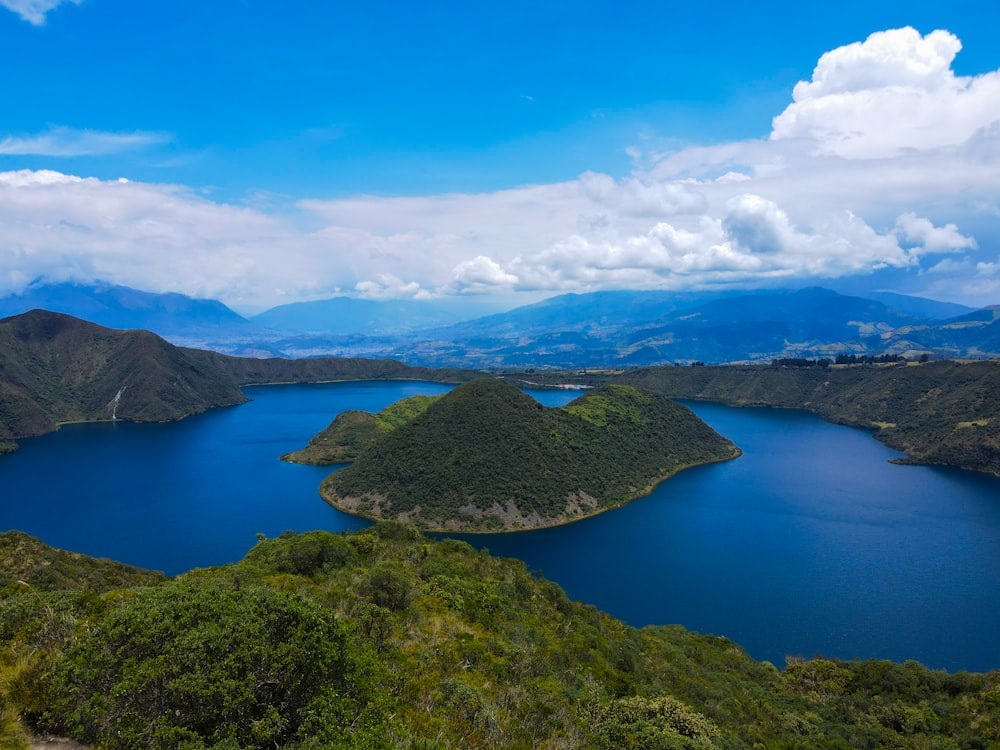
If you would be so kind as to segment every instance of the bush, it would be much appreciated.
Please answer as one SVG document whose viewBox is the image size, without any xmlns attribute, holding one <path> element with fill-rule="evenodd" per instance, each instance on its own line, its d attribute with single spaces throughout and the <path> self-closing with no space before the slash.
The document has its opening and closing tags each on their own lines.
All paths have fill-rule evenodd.
<svg viewBox="0 0 1000 750">
<path fill-rule="evenodd" d="M 323 687 L 339 689 L 338 700 L 350 700 L 352 675 L 341 628 L 330 613 L 300 597 L 283 594 L 261 585 L 233 587 L 233 580 L 219 576 L 206 579 L 184 579 L 141 593 L 118 608 L 80 644 L 70 649 L 56 667 L 52 684 L 52 717 L 61 717 L 56 727 L 84 741 L 110 748 L 199 746 L 226 743 L 245 748 L 274 747 L 292 739 Z"/>
<path fill-rule="evenodd" d="M 392 564 L 383 562 L 374 566 L 370 572 L 365 589 L 365 593 L 375 605 L 394 611 L 400 611 L 410 606 L 412 591 L 412 585 L 408 576 Z"/>
<path fill-rule="evenodd" d="M 345 538 L 323 531 L 317 531 L 285 538 L 261 541 L 248 552 L 245 561 L 274 572 L 308 576 L 313 576 L 344 567 L 356 556 L 354 549 Z"/>
</svg>

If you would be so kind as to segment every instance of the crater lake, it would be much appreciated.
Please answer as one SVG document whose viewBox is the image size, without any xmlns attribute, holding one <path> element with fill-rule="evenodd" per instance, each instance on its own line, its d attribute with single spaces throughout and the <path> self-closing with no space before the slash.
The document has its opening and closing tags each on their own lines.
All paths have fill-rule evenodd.
<svg viewBox="0 0 1000 750">
<path fill-rule="evenodd" d="M 702 418 L 745 451 L 741 459 L 686 470 L 625 507 L 563 527 L 516 534 L 460 537 L 497 555 L 521 558 L 529 568 L 562 585 L 570 597 L 590 603 L 636 626 L 674 624 L 731 638 L 755 657 L 782 665 L 787 655 L 918 660 L 932 668 L 983 671 L 1000 667 L 1000 478 L 951 469 L 893 465 L 888 460 L 899 455 L 861 430 L 832 425 L 806 412 L 736 408 L 685 401 Z M 22 441 L 20 451 L 0 459 L 0 529 L 21 529 L 55 546 L 178 574 L 186 570 L 238 560 L 263 535 L 322 529 L 338 531 L 363 527 L 367 522 L 336 511 L 320 499 L 317 486 L 332 468 L 286 464 L 277 457 L 302 446 L 343 409 L 376 411 L 407 395 L 444 393 L 449 385 L 404 381 L 246 387 L 252 402 L 165 424 L 100 423 L 64 426 L 59 432 Z M 580 393 L 570 391 L 532 391 L 547 406 L 563 405 Z"/>
</svg>

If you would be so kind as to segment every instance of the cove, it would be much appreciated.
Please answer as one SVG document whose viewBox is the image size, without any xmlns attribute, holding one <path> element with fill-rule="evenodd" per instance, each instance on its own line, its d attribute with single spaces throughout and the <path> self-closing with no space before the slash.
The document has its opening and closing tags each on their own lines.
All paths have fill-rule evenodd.
<svg viewBox="0 0 1000 750">
<path fill-rule="evenodd" d="M 1000 479 L 956 470 L 890 465 L 896 454 L 860 430 L 831 425 L 808 413 L 766 409 L 735 409 L 709 403 L 688 403 L 702 418 L 745 450 L 741 459 L 685 470 L 645 497 L 620 509 L 567 526 L 519 534 L 461 537 L 498 555 L 515 557 L 565 588 L 568 594 L 636 625 L 679 623 L 696 631 L 727 636 L 756 657 L 781 665 L 786 655 L 916 659 L 933 668 L 984 670 L 1000 668 L 1000 646 L 995 623 L 1000 621 Z M 276 456 L 301 446 L 343 409 L 377 410 L 407 395 L 443 393 L 449 386 L 416 382 L 368 382 L 246 388 L 252 402 L 167 424 L 66 425 L 57 433 L 23 441 L 19 451 L 0 460 L 0 529 L 22 529 L 56 546 L 175 573 L 239 559 L 261 533 L 272 536 L 289 531 L 358 529 L 368 522 L 340 513 L 319 500 L 317 486 L 330 469 L 284 464 Z M 563 405 L 579 393 L 560 391 L 533 392 L 546 405 Z"/>
</svg>

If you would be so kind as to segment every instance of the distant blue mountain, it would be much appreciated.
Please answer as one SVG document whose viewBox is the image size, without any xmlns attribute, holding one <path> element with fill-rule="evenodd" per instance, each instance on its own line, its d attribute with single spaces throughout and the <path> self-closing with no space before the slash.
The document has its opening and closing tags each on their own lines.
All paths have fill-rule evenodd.
<svg viewBox="0 0 1000 750">
<path fill-rule="evenodd" d="M 272 308 L 251 318 L 254 323 L 271 329 L 306 334 L 344 335 L 359 334 L 373 335 L 400 334 L 416 330 L 447 325 L 475 315 L 475 307 L 466 304 L 461 307 L 454 302 L 402 300 L 377 301 L 340 296 L 325 300 L 292 303 Z"/>
<path fill-rule="evenodd" d="M 933 320 L 944 320 L 973 312 L 976 308 L 969 307 L 961 304 L 946 302 L 920 297 L 889 292 L 871 292 L 862 296 L 878 301 L 899 312 Z"/>
<path fill-rule="evenodd" d="M 505 312 L 462 320 L 473 308 L 443 301 L 375 301 L 343 297 L 280 306 L 247 320 L 215 300 L 198 300 L 179 294 L 155 294 L 119 286 L 62 284 L 34 286 L 23 293 L 0 299 L 0 318 L 38 308 L 61 312 L 114 328 L 149 329 L 178 344 L 249 356 L 353 356 L 398 358 L 410 364 L 435 367 L 532 368 L 629 367 L 698 360 L 711 363 L 768 360 L 779 357 L 822 357 L 845 353 L 979 357 L 1000 355 L 1000 313 L 995 307 L 981 310 L 903 295 L 877 293 L 878 299 L 846 295 L 825 289 L 688 292 L 648 291 L 609 291 L 584 294 L 564 294 Z"/>
<path fill-rule="evenodd" d="M 711 292 L 620 291 L 562 295 L 530 305 L 441 328 L 414 332 L 406 336 L 342 338 L 330 344 L 334 353 L 397 357 L 411 363 L 432 366 L 469 366 L 487 368 L 551 367 L 556 368 L 637 366 L 698 360 L 709 362 L 766 361 L 779 357 L 822 357 L 845 353 L 911 353 L 917 351 L 945 352 L 940 342 L 948 339 L 948 331 L 918 336 L 914 332 L 936 330 L 938 321 L 899 310 L 875 300 L 840 294 L 823 288 L 815 287 L 795 291 Z M 306 343 L 289 341 L 287 352 L 323 353 L 323 341 L 313 338 Z M 983 337 L 977 337 L 973 355 L 994 350 L 979 347 Z M 913 333 L 903 339 L 893 336 L 895 330 Z M 922 339 L 938 341 L 937 346 L 922 346 Z M 930 306 L 936 314 L 946 308 Z"/>
<path fill-rule="evenodd" d="M 482 317 L 433 331 L 433 336 L 461 338 L 465 337 L 543 335 L 569 331 L 593 331 L 610 328 L 614 329 L 646 324 L 661 320 L 678 310 L 721 298 L 734 292 L 621 291 L 561 294 L 530 305 L 519 307 L 509 311 Z"/>
<path fill-rule="evenodd" d="M 255 328 L 251 323 L 219 301 L 195 299 L 178 293 L 151 293 L 117 285 L 64 283 L 31 286 L 20 294 L 0 298 L 0 317 L 6 317 L 38 308 L 66 314 L 111 328 L 122 329 L 146 329 L 166 337 L 204 333 L 220 335 L 245 335 Z"/>
</svg>

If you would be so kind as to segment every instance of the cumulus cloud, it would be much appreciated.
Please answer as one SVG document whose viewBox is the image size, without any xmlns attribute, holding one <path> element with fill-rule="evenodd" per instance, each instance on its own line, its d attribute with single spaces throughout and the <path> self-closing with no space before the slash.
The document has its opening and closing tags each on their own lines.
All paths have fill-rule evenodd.
<svg viewBox="0 0 1000 750">
<path fill-rule="evenodd" d="M 685 229 L 666 222 L 658 222 L 645 234 L 596 242 L 578 235 L 559 242 L 537 254 L 519 257 L 512 263 L 524 287 L 568 286 L 584 288 L 609 276 L 625 283 L 643 288 L 723 285 L 740 281 L 817 276 L 829 278 L 869 272 L 886 267 L 906 267 L 915 263 L 914 255 L 901 247 L 893 233 L 880 234 L 848 211 L 828 217 L 819 227 L 799 229 L 778 205 L 757 195 L 743 194 L 727 202 L 727 213 L 721 218 L 702 216 L 694 229 Z"/>
<path fill-rule="evenodd" d="M 961 46 L 952 34 L 901 29 L 877 34 L 822 56 L 810 81 L 800 83 L 769 137 L 652 155 L 630 175 L 618 177 L 587 171 L 576 180 L 476 194 L 301 201 L 278 218 L 248 207 L 216 203 L 180 186 L 107 182 L 50 171 L 0 172 L 0 293 L 48 273 L 100 279 L 156 290 L 174 290 L 256 307 L 332 295 L 339 289 L 375 299 L 522 290 L 549 292 L 611 288 L 681 288 L 809 281 L 891 271 L 932 280 L 938 296 L 963 301 L 997 301 L 967 295 L 990 293 L 997 281 L 992 254 L 1000 239 L 1000 94 L 992 95 L 999 73 L 955 77 L 950 64 Z"/>
<path fill-rule="evenodd" d="M 46 14 L 51 10 L 66 2 L 78 5 L 84 0 L 0 0 L 0 5 L 17 14 L 24 20 L 36 26 L 44 25 L 46 20 Z"/>
<path fill-rule="evenodd" d="M 952 252 L 967 249 L 972 249 L 978 246 L 974 238 L 962 235 L 955 224 L 949 223 L 942 227 L 935 227 L 930 221 L 911 212 L 906 212 L 898 218 L 896 225 L 897 234 L 909 242 L 930 253 Z"/>
<path fill-rule="evenodd" d="M 424 299 L 430 296 L 428 292 L 422 289 L 417 282 L 406 282 L 391 274 L 381 274 L 376 280 L 368 279 L 356 283 L 354 289 L 364 298 L 377 300 L 394 299 Z"/>
<path fill-rule="evenodd" d="M 950 66 L 962 45 L 956 36 L 940 29 L 925 36 L 909 27 L 874 33 L 866 39 L 823 54 L 810 81 L 800 81 L 793 90 L 793 102 L 773 120 L 772 140 L 803 138 L 814 142 L 822 152 L 853 158 L 873 158 L 893 155 L 908 149 L 929 149 L 961 144 L 981 129 L 1000 121 L 1000 71 L 972 77 L 956 77 Z"/>
<path fill-rule="evenodd" d="M 518 281 L 516 276 L 505 271 L 491 258 L 481 255 L 460 263 L 452 270 L 452 287 L 458 291 L 463 292 L 486 290 L 498 287 L 515 285 Z"/>
<path fill-rule="evenodd" d="M 138 132 L 128 133 L 112 133 L 89 130 L 78 130 L 62 127 L 54 127 L 43 133 L 29 136 L 8 136 L 0 139 L 0 155 L 25 155 L 59 157 L 95 156 L 115 154 L 164 144 L 172 140 L 169 135 L 161 133 Z"/>
</svg>

